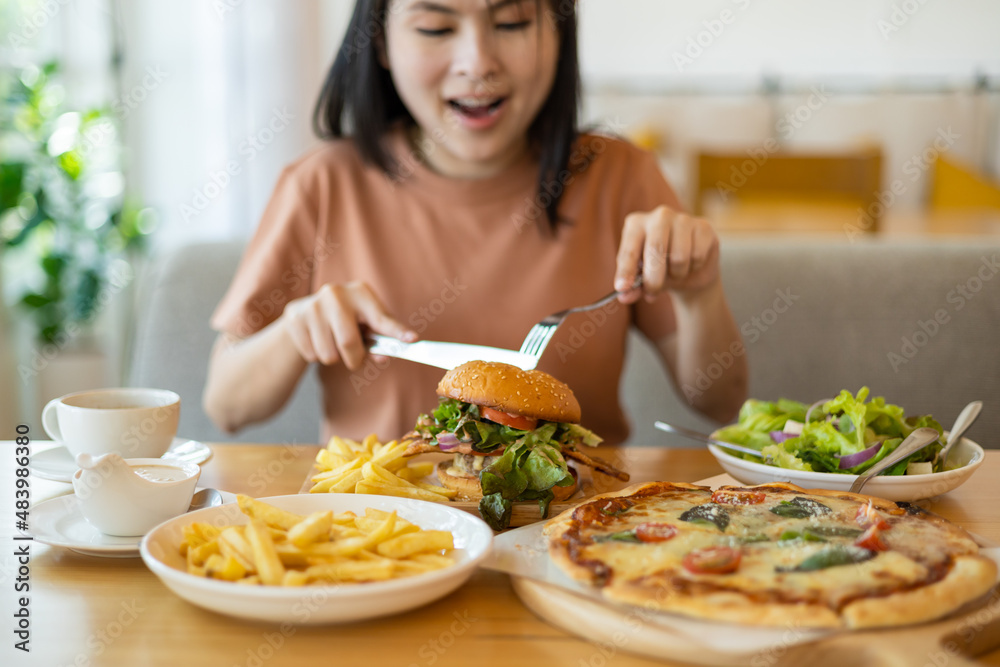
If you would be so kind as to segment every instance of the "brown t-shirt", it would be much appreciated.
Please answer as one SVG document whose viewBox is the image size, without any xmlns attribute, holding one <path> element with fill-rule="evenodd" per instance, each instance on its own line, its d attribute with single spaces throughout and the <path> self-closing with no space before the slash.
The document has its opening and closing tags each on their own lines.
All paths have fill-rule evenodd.
<svg viewBox="0 0 1000 667">
<path fill-rule="evenodd" d="M 531 326 L 550 313 L 592 301 L 611 291 L 622 224 L 627 213 L 679 205 L 652 155 L 620 140 L 592 135 L 582 136 L 560 181 L 566 187 L 559 214 L 569 221 L 555 236 L 541 230 L 547 194 L 536 193 L 537 164 L 529 155 L 496 176 L 475 181 L 441 177 L 413 158 L 402 130 L 387 139 L 403 170 L 403 179 L 392 179 L 375 167 L 363 163 L 351 140 L 329 141 L 285 169 L 229 289 L 212 318 L 213 329 L 246 338 L 276 319 L 289 301 L 312 293 L 324 284 L 364 280 L 384 302 L 389 312 L 427 339 L 518 349 Z M 550 343 L 538 367 L 570 385 L 582 405 L 582 423 L 611 443 L 621 443 L 629 431 L 617 397 L 628 326 L 633 323 L 652 341 L 672 332 L 676 324 L 668 295 L 651 302 L 627 306 L 614 302 L 603 310 L 569 317 Z M 342 364 L 319 367 L 324 407 L 324 439 L 334 434 L 358 439 L 374 431 L 382 440 L 400 437 L 412 427 L 418 415 L 437 406 L 435 389 L 443 370 L 395 358 L 378 365 L 369 357 L 362 369 L 352 373 Z"/>
</svg>

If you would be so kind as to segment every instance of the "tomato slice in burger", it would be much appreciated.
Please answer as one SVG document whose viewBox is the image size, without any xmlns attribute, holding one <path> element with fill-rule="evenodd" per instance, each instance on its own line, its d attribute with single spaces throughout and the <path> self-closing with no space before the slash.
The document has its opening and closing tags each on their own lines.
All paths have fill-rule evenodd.
<svg viewBox="0 0 1000 667">
<path fill-rule="evenodd" d="M 536 428 L 538 419 L 516 415 L 500 411 L 484 406 L 480 406 L 480 413 L 483 418 L 515 429 L 524 430 L 532 430 Z"/>
<path fill-rule="evenodd" d="M 635 529 L 636 538 L 643 542 L 649 543 L 666 541 L 674 537 L 678 532 L 675 526 L 667 523 L 653 522 L 648 522 L 638 525 Z"/>
<path fill-rule="evenodd" d="M 711 499 L 713 503 L 720 504 L 743 505 L 751 505 L 763 503 L 766 498 L 765 494 L 761 492 L 748 491 L 744 492 L 740 491 L 725 491 L 721 490 L 713 493 Z"/>
<path fill-rule="evenodd" d="M 741 550 L 726 546 L 713 546 L 694 550 L 687 554 L 682 561 L 683 567 L 694 574 L 724 574 L 733 572 L 738 569 L 741 559 Z"/>
</svg>

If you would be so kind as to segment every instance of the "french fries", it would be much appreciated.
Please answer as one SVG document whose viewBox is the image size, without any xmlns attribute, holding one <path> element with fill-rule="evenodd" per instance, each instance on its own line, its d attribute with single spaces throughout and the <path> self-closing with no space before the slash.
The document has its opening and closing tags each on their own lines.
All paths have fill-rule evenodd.
<svg viewBox="0 0 1000 667">
<path fill-rule="evenodd" d="M 221 528 L 203 523 L 194 523 L 184 527 L 179 552 L 185 557 L 189 574 L 247 585 L 291 586 L 378 581 L 418 574 L 450 566 L 454 561 L 447 555 L 454 547 L 453 535 L 448 531 L 426 530 L 389 512 L 369 508 L 362 517 L 350 512 L 319 511 L 306 516 L 300 516 L 243 495 L 237 495 L 238 506 L 250 520 L 248 524 Z M 371 473 L 382 479 L 391 472 L 373 457 L 363 465 L 371 464 Z"/>
<path fill-rule="evenodd" d="M 376 434 L 370 434 L 361 443 L 335 436 L 329 442 L 327 448 L 320 451 L 316 458 L 316 465 L 321 471 L 310 479 L 315 485 L 310 489 L 310 493 L 361 493 L 413 498 L 434 502 L 446 502 L 457 495 L 456 491 L 421 481 L 433 472 L 434 465 L 428 462 L 408 463 L 403 454 L 408 446 L 408 441 L 379 443 Z"/>
</svg>

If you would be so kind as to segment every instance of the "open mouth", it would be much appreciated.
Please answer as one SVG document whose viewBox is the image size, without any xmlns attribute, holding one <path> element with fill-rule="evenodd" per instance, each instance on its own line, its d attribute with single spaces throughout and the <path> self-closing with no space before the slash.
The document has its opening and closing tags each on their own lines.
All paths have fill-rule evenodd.
<svg viewBox="0 0 1000 667">
<path fill-rule="evenodd" d="M 486 118 L 495 114 L 505 102 L 506 98 L 479 99 L 467 98 L 452 99 L 448 101 L 449 106 L 458 113 L 471 119 L 479 119 Z"/>
</svg>

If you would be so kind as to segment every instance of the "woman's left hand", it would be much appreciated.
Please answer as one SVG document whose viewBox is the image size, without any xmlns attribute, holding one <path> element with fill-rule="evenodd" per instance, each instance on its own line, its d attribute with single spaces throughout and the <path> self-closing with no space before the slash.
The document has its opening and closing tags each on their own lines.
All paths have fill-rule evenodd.
<svg viewBox="0 0 1000 667">
<path fill-rule="evenodd" d="M 665 206 L 660 206 L 652 211 L 631 213 L 626 217 L 618 253 L 614 287 L 618 290 L 626 290 L 633 284 L 641 266 L 643 287 L 625 293 L 620 299 L 625 303 L 634 303 L 644 293 L 649 300 L 664 290 L 692 294 L 715 284 L 719 279 L 719 243 L 715 232 L 707 220 L 687 215 Z"/>
</svg>

